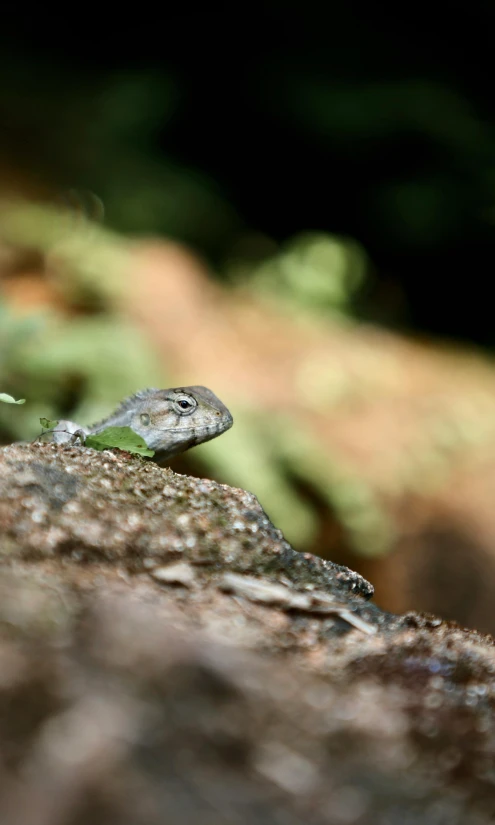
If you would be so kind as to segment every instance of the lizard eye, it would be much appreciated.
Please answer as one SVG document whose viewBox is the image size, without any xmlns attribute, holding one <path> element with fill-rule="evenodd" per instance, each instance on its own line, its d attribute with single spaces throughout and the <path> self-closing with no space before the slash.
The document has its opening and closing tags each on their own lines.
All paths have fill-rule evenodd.
<svg viewBox="0 0 495 825">
<path fill-rule="evenodd" d="M 193 409 L 195 409 L 196 405 L 194 398 L 187 396 L 182 396 L 177 398 L 175 402 L 179 412 L 185 413 L 192 412 Z"/>
<path fill-rule="evenodd" d="M 140 415 L 140 419 L 141 423 L 145 426 L 149 426 L 150 424 L 150 417 L 148 414 L 144 413 Z"/>
</svg>

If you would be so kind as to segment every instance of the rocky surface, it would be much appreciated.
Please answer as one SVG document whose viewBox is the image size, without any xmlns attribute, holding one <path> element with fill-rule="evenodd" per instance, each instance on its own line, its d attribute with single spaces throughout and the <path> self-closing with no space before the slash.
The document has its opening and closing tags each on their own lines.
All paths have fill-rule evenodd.
<svg viewBox="0 0 495 825">
<path fill-rule="evenodd" d="M 372 585 L 347 569 L 292 550 L 249 492 L 177 474 L 123 453 L 46 445 L 10 446 L 0 450 L 0 821 L 6 825 L 153 825 L 160 823 L 327 823 L 338 825 L 482 825 L 495 822 L 495 650 L 493 639 L 425 614 L 385 614 L 371 601 Z"/>
</svg>

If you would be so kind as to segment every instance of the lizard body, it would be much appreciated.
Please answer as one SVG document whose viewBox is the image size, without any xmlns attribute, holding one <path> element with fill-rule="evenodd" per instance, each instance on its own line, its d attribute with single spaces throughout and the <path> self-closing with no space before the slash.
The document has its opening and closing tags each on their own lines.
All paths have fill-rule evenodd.
<svg viewBox="0 0 495 825">
<path fill-rule="evenodd" d="M 73 421 L 63 420 L 59 421 L 55 428 L 41 436 L 42 440 L 62 444 L 73 443 L 76 438 L 100 433 L 108 427 L 129 427 L 144 440 L 148 448 L 156 451 L 152 461 L 160 464 L 192 447 L 210 440 L 220 435 L 231 427 L 233 423 L 232 415 L 225 405 L 207 387 L 197 386 L 169 389 L 158 389 L 154 388 L 142 390 L 124 400 L 114 412 L 105 419 L 88 427 L 83 427 Z"/>
</svg>

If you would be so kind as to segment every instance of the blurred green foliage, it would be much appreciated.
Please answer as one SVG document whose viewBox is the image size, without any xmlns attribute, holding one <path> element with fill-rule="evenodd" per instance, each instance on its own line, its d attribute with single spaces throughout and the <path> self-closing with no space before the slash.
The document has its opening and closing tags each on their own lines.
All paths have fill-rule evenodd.
<svg viewBox="0 0 495 825">
<path fill-rule="evenodd" d="M 12 199 L 0 202 L 0 240 L 10 247 L 22 249 L 35 249 L 42 253 L 52 279 L 71 305 L 83 306 L 89 309 L 109 309 L 125 283 L 124 277 L 128 261 L 126 244 L 123 238 L 88 219 L 84 211 L 79 211 L 79 202 L 74 209 L 70 201 L 61 206 Z"/>
<path fill-rule="evenodd" d="M 66 299 L 67 306 L 85 310 L 70 318 L 54 309 L 24 316 L 15 313 L 0 299 L 0 383 L 16 396 L 23 389 L 29 403 L 15 417 L 0 407 L 0 427 L 8 439 L 31 438 L 37 435 L 39 417 L 58 418 L 62 414 L 85 423 L 103 418 L 111 407 L 138 388 L 163 381 L 163 371 L 151 346 L 137 329 L 117 312 L 118 298 L 125 286 L 125 277 L 128 260 L 125 243 L 121 238 L 69 210 L 20 201 L 6 201 L 0 205 L 0 241 L 16 249 L 38 249 L 44 256 L 50 271 L 48 277 Z"/>
<path fill-rule="evenodd" d="M 22 399 L 16 400 L 11 396 L 9 395 L 4 393 L 0 393 L 0 401 L 6 403 L 19 405 L 20 404 L 24 404 L 26 399 Z"/>
<path fill-rule="evenodd" d="M 279 310 L 283 307 L 301 315 L 309 311 L 313 320 L 316 316 L 334 320 L 337 316 L 341 319 L 352 314 L 354 306 L 353 302 L 364 283 L 369 267 L 365 251 L 355 240 L 321 233 L 302 233 L 291 239 L 273 254 L 258 263 L 251 264 L 246 260 L 232 261 L 229 270 L 230 277 L 235 281 L 243 283 L 259 298 L 270 298 Z"/>
<path fill-rule="evenodd" d="M 138 388 L 163 382 L 163 373 L 150 346 L 134 327 L 120 319 L 109 317 L 83 317 L 66 321 L 52 315 L 42 315 L 26 320 L 11 316 L 7 309 L 0 305 L 1 327 L 1 339 L 0 384 L 16 396 L 21 387 L 29 402 L 13 414 L 3 404 L 0 408 L 0 427 L 6 439 L 33 438 L 39 433 L 39 417 L 56 418 L 62 413 L 81 422 L 91 422 L 103 418 L 111 408 Z"/>
</svg>

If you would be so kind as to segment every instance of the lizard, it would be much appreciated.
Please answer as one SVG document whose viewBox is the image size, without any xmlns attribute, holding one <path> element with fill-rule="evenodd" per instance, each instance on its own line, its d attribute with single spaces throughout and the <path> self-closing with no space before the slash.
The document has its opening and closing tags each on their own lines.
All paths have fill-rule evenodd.
<svg viewBox="0 0 495 825">
<path fill-rule="evenodd" d="M 83 427 L 71 420 L 59 420 L 54 428 L 40 436 L 40 440 L 60 444 L 72 444 L 78 439 L 83 443 L 86 436 L 100 433 L 108 427 L 129 427 L 144 440 L 148 448 L 156 452 L 151 461 L 160 464 L 192 447 L 217 437 L 232 426 L 233 418 L 229 410 L 208 388 L 201 386 L 164 389 L 151 388 L 141 390 L 122 401 L 115 411 L 106 418 L 88 427 Z"/>
</svg>

